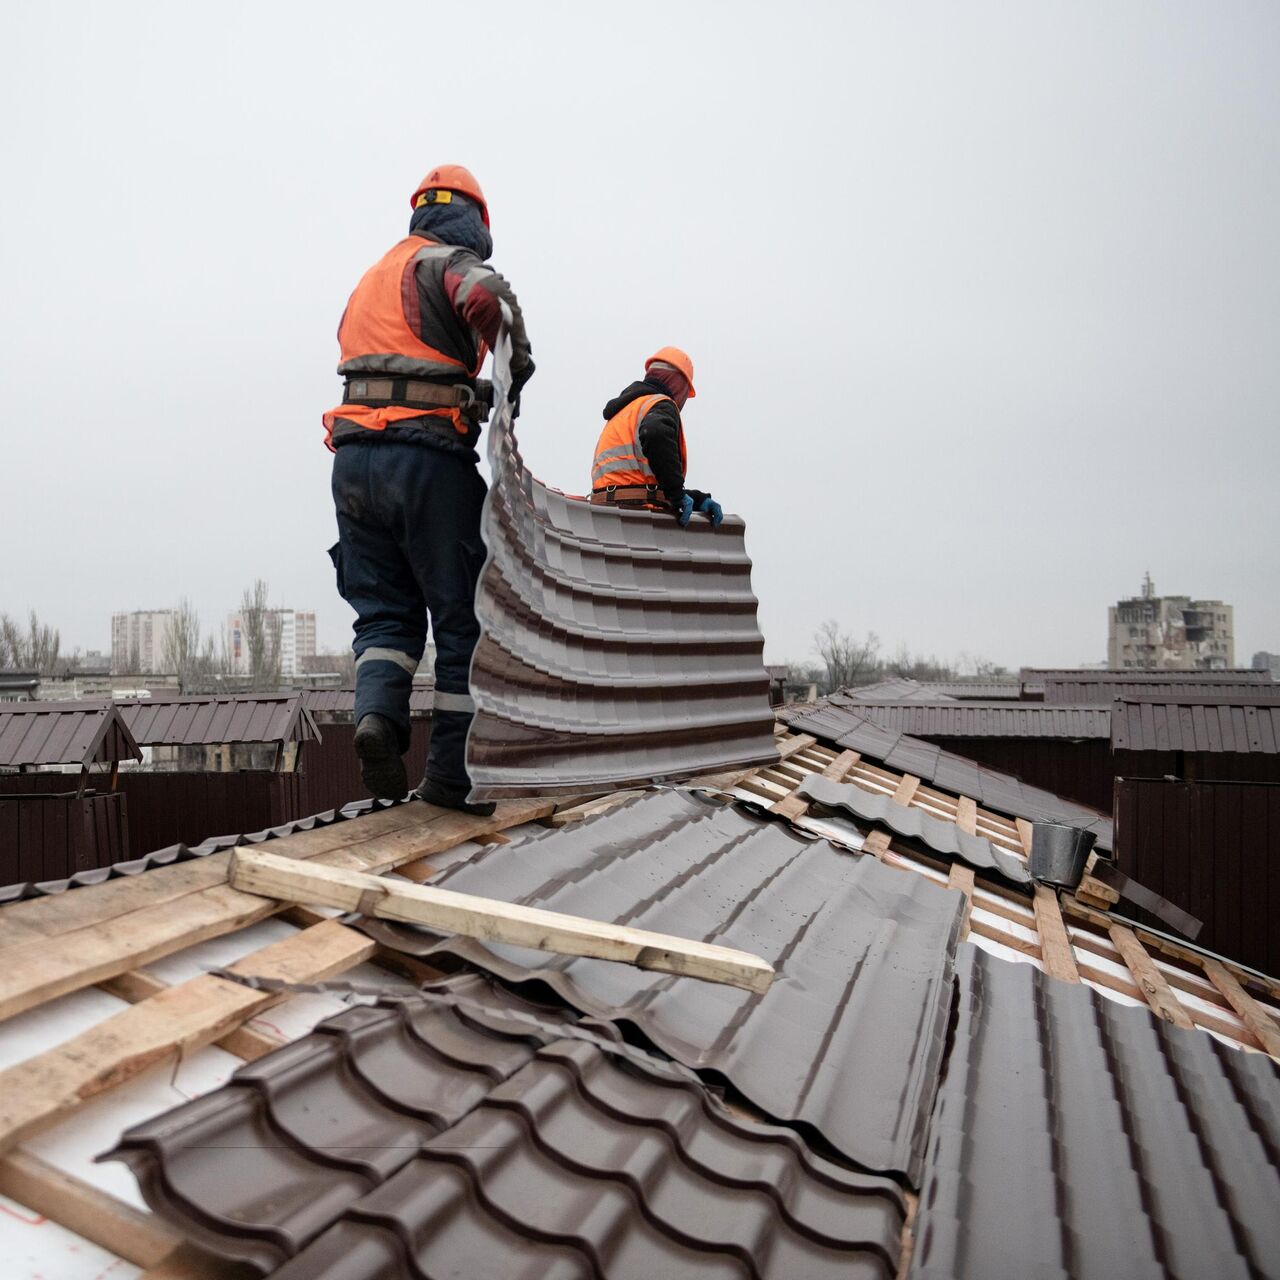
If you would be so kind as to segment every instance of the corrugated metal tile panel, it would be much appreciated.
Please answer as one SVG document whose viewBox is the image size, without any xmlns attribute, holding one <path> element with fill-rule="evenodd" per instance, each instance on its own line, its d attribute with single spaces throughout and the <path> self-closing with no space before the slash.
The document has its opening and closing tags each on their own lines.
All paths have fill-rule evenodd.
<svg viewBox="0 0 1280 1280">
<path fill-rule="evenodd" d="M 1055 706 L 1039 703 L 959 701 L 931 702 L 916 699 L 909 702 L 872 701 L 860 704 L 860 714 L 884 728 L 923 737 L 989 737 L 1080 740 L 1110 738 L 1110 701 L 1105 699 L 1103 705 Z"/>
<path fill-rule="evenodd" d="M 952 821 L 934 818 L 921 809 L 898 804 L 888 795 L 874 793 L 854 784 L 837 782 L 817 775 L 810 775 L 795 793 L 830 808 L 842 808 L 866 822 L 877 823 L 904 837 L 921 841 L 936 852 L 959 858 L 976 869 L 995 872 L 1016 884 L 1025 885 L 1031 881 L 1025 862 L 1006 850 L 997 848 L 987 839 L 962 830 Z"/>
<path fill-rule="evenodd" d="M 899 772 L 910 773 L 951 794 L 967 796 L 995 812 L 1036 821 L 1064 822 L 1095 832 L 1097 848 L 1106 852 L 1113 848 L 1113 825 L 1110 819 L 1092 809 L 1025 783 L 1018 778 L 956 755 L 936 745 L 875 724 L 866 718 L 867 707 L 836 694 L 811 708 L 805 708 L 786 717 L 792 731 L 812 734 L 840 747 L 854 750 Z"/>
<path fill-rule="evenodd" d="M 622 1044 L 605 1028 L 579 1028 L 563 1015 L 522 1003 L 470 975 L 411 1001 L 351 1009 L 320 1025 L 315 1033 L 238 1071 L 228 1086 L 128 1131 L 111 1157 L 131 1165 L 151 1206 L 207 1248 L 287 1280 L 421 1280 L 422 1276 L 516 1277 L 893 1277 L 905 1208 L 901 1191 L 890 1180 L 852 1173 L 814 1155 L 794 1133 L 733 1116 L 688 1072 Z"/>
<path fill-rule="evenodd" d="M 959 1018 L 934 1114 L 910 1275 L 917 1280 L 1036 1276 L 1037 1280 L 1158 1280 L 1197 1277 L 1231 1280 L 1280 1274 L 1280 1071 L 1263 1055 L 1237 1052 L 1202 1034 L 1175 1029 L 1146 1010 L 1112 1003 L 1087 987 L 1053 980 L 1032 966 L 1002 962 L 965 944 L 957 956 L 960 989 Z"/>
<path fill-rule="evenodd" d="M 674 791 L 642 796 L 592 820 L 488 849 L 432 881 L 453 889 L 744 949 L 773 963 L 779 975 L 765 995 L 689 978 L 662 975 L 607 961 L 559 956 L 372 921 L 363 925 L 378 940 L 440 963 L 451 957 L 471 962 L 514 983 L 544 984 L 580 1011 L 630 1025 L 652 1045 L 690 1067 L 724 1079 L 770 1117 L 807 1126 L 864 1168 L 916 1175 L 949 1003 L 951 960 L 962 904 L 961 895 L 804 836 L 785 823 Z"/>
<path fill-rule="evenodd" d="M 146 745 L 215 745 L 225 743 L 310 741 L 321 737 L 310 712 L 303 706 L 301 694 L 282 696 L 242 696 L 207 698 L 121 700 L 117 705 L 136 740 Z"/>
<path fill-rule="evenodd" d="M 1217 670 L 1119 669 L 1114 670 L 1091 668 L 1059 669 L 1022 668 L 1018 674 L 1023 695 L 1044 693 L 1049 682 L 1059 685 L 1068 683 L 1141 684 L 1169 682 L 1181 688 L 1202 684 L 1256 684 L 1272 682 L 1268 669 L 1238 668 Z"/>
<path fill-rule="evenodd" d="M 1021 686 L 1015 681 L 919 681 L 906 677 L 883 680 L 870 685 L 846 687 L 839 692 L 857 701 L 888 702 L 910 701 L 929 703 L 942 703 L 958 701 L 1017 701 Z"/>
<path fill-rule="evenodd" d="M 669 515 L 596 506 L 547 488 L 524 469 L 504 393 L 506 350 L 500 350 L 495 365 L 498 407 L 487 438 L 493 481 L 485 507 L 484 534 L 488 554 L 475 599 L 483 634 L 472 662 L 471 691 L 478 707 L 466 750 L 475 797 L 573 793 L 774 761 L 773 716 L 741 519 L 728 515 L 717 530 L 700 516 L 682 530 Z"/>
<path fill-rule="evenodd" d="M 0 904 L 53 895 L 75 888 L 85 887 L 124 876 L 138 875 L 155 867 L 202 858 L 232 848 L 253 844 L 359 817 L 381 809 L 413 802 L 406 800 L 365 800 L 353 802 L 338 810 L 330 810 L 257 832 L 213 837 L 193 846 L 179 843 L 133 859 L 83 871 L 64 879 L 26 882 L 0 887 Z"/>
<path fill-rule="evenodd" d="M 1061 682 L 1046 680 L 1044 688 L 1044 704 L 1110 704 L 1115 698 L 1146 697 L 1161 697 L 1174 704 L 1191 693 L 1197 698 L 1216 698 L 1227 703 L 1238 695 L 1252 700 L 1252 704 L 1280 702 L 1280 683 L 1232 683 L 1161 681 L 1135 682 Z"/>
<path fill-rule="evenodd" d="M 141 758 L 141 752 L 120 715 L 107 700 L 95 701 L 26 702 L 0 704 L 0 767 L 51 765 L 78 765 Z"/>
<path fill-rule="evenodd" d="M 1177 699 L 1161 702 L 1149 697 L 1117 701 L 1113 715 L 1112 748 L 1117 751 L 1194 752 L 1272 755 L 1280 753 L 1280 705 L 1259 705 L 1237 697 L 1224 700 Z"/>
</svg>

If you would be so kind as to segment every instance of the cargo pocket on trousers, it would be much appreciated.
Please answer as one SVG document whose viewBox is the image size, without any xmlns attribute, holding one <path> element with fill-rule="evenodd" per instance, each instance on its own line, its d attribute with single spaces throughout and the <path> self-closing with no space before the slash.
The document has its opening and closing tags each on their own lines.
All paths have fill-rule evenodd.
<svg viewBox="0 0 1280 1280">
<path fill-rule="evenodd" d="M 337 588 L 340 595 L 345 599 L 345 581 L 342 564 L 342 555 L 340 543 L 335 543 L 327 552 L 334 566 L 335 571 Z"/>
</svg>

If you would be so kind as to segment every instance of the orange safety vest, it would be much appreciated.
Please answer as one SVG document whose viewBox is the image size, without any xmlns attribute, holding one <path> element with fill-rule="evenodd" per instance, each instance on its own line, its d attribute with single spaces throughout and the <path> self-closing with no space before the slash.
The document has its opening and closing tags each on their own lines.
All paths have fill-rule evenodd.
<svg viewBox="0 0 1280 1280">
<path fill-rule="evenodd" d="M 337 372 L 344 377 L 365 374 L 432 380 L 447 374 L 449 381 L 456 381 L 459 373 L 473 379 L 478 373 L 488 349 L 483 342 L 478 343 L 476 362 L 471 368 L 422 341 L 409 322 L 406 303 L 416 306 L 416 264 L 432 257 L 450 257 L 458 250 L 412 234 L 397 244 L 363 275 L 350 297 L 338 329 L 341 357 Z M 429 416 L 447 418 L 461 435 L 469 432 L 459 409 L 400 406 L 374 407 L 345 402 L 322 416 L 328 444 L 338 418 L 378 432 L 396 421 Z"/>
<path fill-rule="evenodd" d="M 632 401 L 606 422 L 597 444 L 592 469 L 592 490 L 598 491 L 617 486 L 653 486 L 658 482 L 647 462 L 640 441 L 640 425 L 645 415 L 659 402 L 671 399 L 667 395 L 655 394 L 640 397 Z M 687 475 L 688 462 L 684 433 L 681 424 L 679 443 L 682 467 Z"/>
</svg>

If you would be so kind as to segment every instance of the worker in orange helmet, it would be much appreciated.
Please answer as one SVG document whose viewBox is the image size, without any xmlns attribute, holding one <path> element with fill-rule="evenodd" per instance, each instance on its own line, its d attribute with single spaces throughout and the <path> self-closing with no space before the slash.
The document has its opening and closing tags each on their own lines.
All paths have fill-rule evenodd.
<svg viewBox="0 0 1280 1280">
<path fill-rule="evenodd" d="M 473 593 L 485 556 L 480 524 L 486 486 L 478 471 L 477 442 L 491 388 L 477 377 L 508 311 L 512 346 L 512 400 L 535 370 L 519 304 L 505 279 L 485 263 L 493 250 L 487 201 L 475 177 L 461 165 L 444 165 L 430 171 L 412 194 L 410 232 L 365 273 L 352 294 L 339 326 L 344 402 L 323 416 L 327 445 L 334 451 L 333 488 L 339 539 L 332 551 L 340 592 L 355 611 L 356 690 L 354 743 L 366 788 L 377 797 L 401 799 L 409 790 L 403 755 L 410 742 L 410 689 L 431 628 L 436 647 L 433 724 L 425 775 L 416 795 L 427 801 L 466 812 L 491 813 L 494 805 L 470 805 L 464 746 L 474 710 L 468 683 L 471 657 L 479 636 Z"/>
<path fill-rule="evenodd" d="M 681 413 L 688 399 L 695 397 L 693 362 L 682 349 L 668 345 L 655 352 L 645 363 L 643 380 L 635 381 L 604 406 L 603 414 L 606 422 L 597 444 L 592 471 L 591 503 L 671 510 L 682 527 L 687 526 L 695 510 L 706 515 L 713 525 L 720 525 L 724 511 L 708 492 L 685 488 L 688 460 Z"/>
</svg>

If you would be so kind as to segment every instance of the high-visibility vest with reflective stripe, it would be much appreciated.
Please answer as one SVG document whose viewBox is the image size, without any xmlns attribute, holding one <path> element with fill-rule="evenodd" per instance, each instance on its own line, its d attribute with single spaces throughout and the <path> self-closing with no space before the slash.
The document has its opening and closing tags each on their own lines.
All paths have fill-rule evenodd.
<svg viewBox="0 0 1280 1280">
<path fill-rule="evenodd" d="M 661 401 L 670 400 L 669 396 L 656 394 L 638 397 L 607 421 L 597 443 L 592 472 L 592 490 L 602 490 L 612 486 L 653 486 L 658 482 L 646 460 L 640 441 L 640 426 L 646 414 Z M 687 453 L 682 424 L 679 439 L 682 468 L 687 473 Z"/>
<path fill-rule="evenodd" d="M 488 349 L 479 342 L 475 364 L 471 367 L 424 342 L 409 319 L 418 314 L 416 268 L 419 261 L 456 254 L 457 249 L 412 234 L 397 244 L 364 274 L 350 297 L 338 329 L 341 357 L 337 372 L 344 377 L 367 374 L 428 380 L 444 377 L 455 382 L 459 373 L 470 379 L 477 375 Z M 339 418 L 372 430 L 382 430 L 395 421 L 430 416 L 448 418 L 462 435 L 469 430 L 458 409 L 399 406 L 372 407 L 344 402 L 323 416 L 327 440 Z"/>
</svg>

